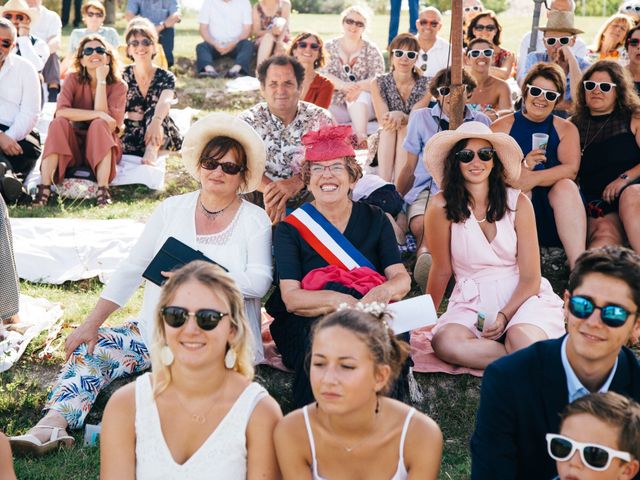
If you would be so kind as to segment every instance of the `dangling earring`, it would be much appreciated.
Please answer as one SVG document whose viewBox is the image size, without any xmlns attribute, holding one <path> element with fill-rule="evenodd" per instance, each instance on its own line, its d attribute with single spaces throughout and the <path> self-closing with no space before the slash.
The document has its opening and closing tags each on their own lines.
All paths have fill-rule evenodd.
<svg viewBox="0 0 640 480">
<path fill-rule="evenodd" d="M 236 354 L 234 350 L 230 345 L 229 347 L 226 354 L 224 359 L 225 367 L 228 369 L 232 369 L 235 367 L 236 361 Z"/>
<path fill-rule="evenodd" d="M 160 353 L 160 357 L 162 364 L 166 366 L 170 366 L 173 362 L 174 361 L 174 357 L 173 353 L 168 345 L 164 345 L 161 349 Z"/>
<path fill-rule="evenodd" d="M 376 393 L 376 403 L 375 412 L 374 410 L 375 415 L 378 415 L 379 411 L 380 402 L 379 401 L 379 395 L 380 394 Z"/>
</svg>

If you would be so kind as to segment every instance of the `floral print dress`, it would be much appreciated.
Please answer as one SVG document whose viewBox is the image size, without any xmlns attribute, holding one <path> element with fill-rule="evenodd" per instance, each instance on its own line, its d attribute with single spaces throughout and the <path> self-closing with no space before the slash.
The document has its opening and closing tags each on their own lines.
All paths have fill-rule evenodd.
<svg viewBox="0 0 640 480">
<path fill-rule="evenodd" d="M 136 121 L 125 118 L 125 129 L 122 141 L 125 154 L 144 156 L 145 146 L 144 138 L 146 131 L 154 116 L 156 106 L 163 90 L 175 90 L 175 76 L 171 72 L 157 67 L 145 97 L 143 96 L 134 75 L 133 64 L 124 68 L 123 79 L 128 85 L 126 99 L 126 112 L 133 112 L 143 115 L 143 120 Z M 162 150 L 179 151 L 182 145 L 182 136 L 177 126 L 171 117 L 167 116 L 163 121 L 163 127 L 165 142 Z"/>
</svg>

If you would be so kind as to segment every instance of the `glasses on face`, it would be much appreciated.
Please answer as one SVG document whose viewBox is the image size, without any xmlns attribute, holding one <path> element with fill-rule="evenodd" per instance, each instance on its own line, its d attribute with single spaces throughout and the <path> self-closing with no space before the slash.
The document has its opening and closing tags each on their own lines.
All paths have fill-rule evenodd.
<svg viewBox="0 0 640 480">
<path fill-rule="evenodd" d="M 474 30 L 481 32 L 486 30 L 488 32 L 492 32 L 496 30 L 496 26 L 494 25 L 488 24 L 490 25 L 482 25 L 478 24 L 473 27 Z"/>
<path fill-rule="evenodd" d="M 419 52 L 399 49 L 393 49 L 392 52 L 395 58 L 401 58 L 405 56 L 410 60 L 414 60 L 417 59 L 418 55 Z"/>
<path fill-rule="evenodd" d="M 223 317 L 229 314 L 227 313 L 223 313 L 213 309 L 201 309 L 195 312 L 189 312 L 186 308 L 175 306 L 169 306 L 162 308 L 161 313 L 163 319 L 166 324 L 173 328 L 180 328 L 185 324 L 188 318 L 192 316 L 195 317 L 198 327 L 203 330 L 208 331 L 215 329 Z"/>
<path fill-rule="evenodd" d="M 543 39 L 546 45 L 550 46 L 554 46 L 558 41 L 560 43 L 559 44 L 564 46 L 569 44 L 571 40 L 571 36 L 564 36 L 562 37 L 546 37 Z"/>
<path fill-rule="evenodd" d="M 95 17 L 96 18 L 103 18 L 104 16 L 105 15 L 101 12 L 88 11 L 86 14 L 87 17 L 91 18 Z"/>
<path fill-rule="evenodd" d="M 451 88 L 447 86 L 436 87 L 436 92 L 437 92 L 439 96 L 444 97 L 448 96 L 451 92 Z M 466 84 L 462 84 L 466 91 L 467 86 Z"/>
<path fill-rule="evenodd" d="M 586 91 L 593 91 L 596 87 L 603 93 L 610 93 L 615 86 L 616 88 L 616 84 L 609 82 L 582 81 Z"/>
<path fill-rule="evenodd" d="M 344 65 L 343 66 L 343 71 L 346 73 L 349 80 L 350 81 L 354 82 L 358 79 L 357 78 L 352 72 L 350 65 L 346 64 Z"/>
<path fill-rule="evenodd" d="M 560 97 L 560 93 L 552 90 L 545 89 L 529 84 L 528 83 L 527 87 L 529 94 L 533 97 L 538 97 L 544 95 L 545 99 L 550 102 L 554 102 Z"/>
<path fill-rule="evenodd" d="M 19 13 L 15 14 L 11 13 L 7 13 L 3 14 L 4 18 L 9 20 L 12 21 L 15 19 L 16 21 L 21 22 L 25 21 L 25 19 L 29 18 L 24 15 Z"/>
<path fill-rule="evenodd" d="M 483 147 L 475 152 L 470 149 L 465 149 L 461 150 L 455 154 L 456 160 L 460 162 L 465 164 L 469 163 L 473 160 L 475 155 L 477 154 L 478 158 L 484 162 L 487 162 L 494 159 L 495 150 L 491 147 Z"/>
<path fill-rule="evenodd" d="M 310 166 L 310 171 L 311 175 L 318 176 L 323 175 L 327 169 L 331 174 L 336 175 L 340 174 L 346 170 L 344 164 L 339 163 L 335 163 L 335 164 L 324 166 L 316 164 Z"/>
<path fill-rule="evenodd" d="M 430 26 L 433 28 L 435 28 L 440 25 L 440 22 L 438 21 L 433 21 L 435 20 L 430 21 L 425 19 L 423 19 L 419 21 L 419 24 L 424 27 L 429 26 Z"/>
<path fill-rule="evenodd" d="M 100 55 L 104 55 L 108 52 L 107 51 L 104 47 L 100 46 L 98 47 L 85 47 L 82 52 L 84 57 L 85 56 L 91 56 L 94 52 Z"/>
<path fill-rule="evenodd" d="M 566 461 L 570 460 L 576 451 L 580 451 L 580 456 L 583 464 L 589 468 L 596 471 L 603 471 L 608 469 L 613 459 L 618 458 L 626 462 L 631 462 L 631 455 L 627 452 L 618 451 L 602 445 L 578 442 L 565 436 L 557 434 L 547 434 L 546 438 L 549 455 L 555 460 L 560 461 Z"/>
<path fill-rule="evenodd" d="M 481 56 L 479 55 L 482 55 L 487 58 L 491 58 L 493 56 L 494 50 L 492 49 L 484 49 L 482 50 L 478 49 L 474 49 L 467 52 L 467 56 L 471 58 L 477 58 Z"/>
<path fill-rule="evenodd" d="M 214 170 L 220 167 L 225 174 L 232 175 L 236 175 L 243 171 L 244 171 L 245 167 L 235 163 L 231 162 L 220 162 L 210 157 L 200 160 L 200 165 L 203 169 L 208 170 Z"/>
<path fill-rule="evenodd" d="M 312 50 L 319 50 L 320 46 L 318 43 L 312 42 L 300 41 L 299 43 L 298 41 L 296 48 L 304 49 L 309 48 Z"/>
<path fill-rule="evenodd" d="M 623 326 L 630 315 L 637 315 L 638 312 L 630 312 L 618 305 L 612 304 L 608 304 L 602 307 L 595 305 L 594 301 L 589 297 L 578 295 L 570 296 L 569 303 L 569 310 L 571 314 L 580 319 L 586 319 L 590 317 L 596 309 L 600 310 L 600 316 L 603 323 L 608 326 L 613 328 L 617 328 Z"/>
<path fill-rule="evenodd" d="M 6 49 L 10 47 L 12 44 L 13 43 L 12 40 L 8 39 L 2 39 L 0 42 L 0 46 L 1 46 Z"/>
<path fill-rule="evenodd" d="M 363 28 L 365 27 L 365 23 L 361 21 L 355 20 L 351 18 L 346 18 L 344 21 L 347 25 L 352 26 L 354 25 L 359 28 Z"/>
<path fill-rule="evenodd" d="M 627 44 L 628 46 L 637 47 L 640 45 L 640 38 L 632 38 L 628 40 Z"/>
<path fill-rule="evenodd" d="M 153 43 L 152 41 L 146 38 L 141 39 L 143 40 L 129 40 L 128 45 L 133 47 L 135 48 L 141 45 L 145 47 L 148 47 L 154 44 Z"/>
<path fill-rule="evenodd" d="M 479 12 L 481 11 L 481 7 L 477 5 L 474 6 L 466 7 L 463 8 L 464 13 L 468 13 L 472 11 Z"/>
</svg>

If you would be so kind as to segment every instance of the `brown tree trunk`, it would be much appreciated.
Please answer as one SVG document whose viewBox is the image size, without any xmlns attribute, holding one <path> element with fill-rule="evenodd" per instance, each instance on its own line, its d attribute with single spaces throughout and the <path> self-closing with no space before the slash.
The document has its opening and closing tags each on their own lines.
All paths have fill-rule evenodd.
<svg viewBox="0 0 640 480">
<path fill-rule="evenodd" d="M 451 27 L 451 37 L 452 41 L 451 48 L 451 83 L 450 116 L 450 129 L 454 130 L 463 122 L 463 115 L 466 98 L 466 92 L 462 82 L 463 33 L 462 29 L 463 21 L 463 0 L 452 0 Z"/>
</svg>

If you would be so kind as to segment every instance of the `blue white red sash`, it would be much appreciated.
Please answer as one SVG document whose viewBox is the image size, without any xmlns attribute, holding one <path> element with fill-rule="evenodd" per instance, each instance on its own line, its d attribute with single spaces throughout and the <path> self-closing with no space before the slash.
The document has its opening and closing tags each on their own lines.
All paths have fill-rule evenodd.
<svg viewBox="0 0 640 480">
<path fill-rule="evenodd" d="M 348 271 L 361 267 L 368 267 L 375 271 L 373 264 L 333 225 L 310 203 L 306 203 L 292 212 L 284 220 L 295 228 L 306 242 L 328 263 Z"/>
</svg>

